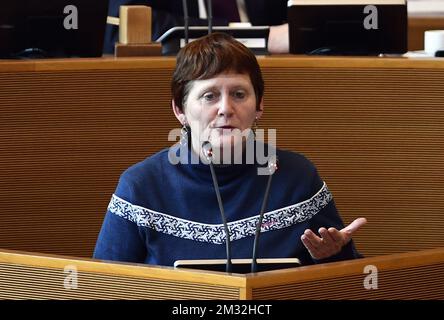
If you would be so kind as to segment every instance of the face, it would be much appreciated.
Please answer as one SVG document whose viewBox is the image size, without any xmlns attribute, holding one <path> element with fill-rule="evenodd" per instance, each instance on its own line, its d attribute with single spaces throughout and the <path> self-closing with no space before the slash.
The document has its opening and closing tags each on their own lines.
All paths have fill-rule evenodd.
<svg viewBox="0 0 444 320">
<path fill-rule="evenodd" d="M 210 79 L 193 81 L 183 108 L 183 113 L 173 104 L 173 108 L 176 116 L 182 124 L 186 123 L 190 126 L 194 151 L 198 152 L 203 141 L 210 141 L 214 149 L 218 149 L 233 148 L 242 143 L 248 133 L 256 118 L 259 119 L 262 114 L 262 101 L 260 105 L 260 111 L 256 110 L 256 99 L 254 89 L 249 76 L 245 74 L 228 73 L 218 75 Z"/>
</svg>

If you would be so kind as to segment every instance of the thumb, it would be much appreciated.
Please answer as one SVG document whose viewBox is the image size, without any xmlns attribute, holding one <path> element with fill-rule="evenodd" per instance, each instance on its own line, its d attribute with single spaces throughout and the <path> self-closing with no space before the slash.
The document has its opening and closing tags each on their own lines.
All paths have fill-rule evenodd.
<svg viewBox="0 0 444 320">
<path fill-rule="evenodd" d="M 354 233 L 368 222 L 366 218 L 357 218 L 351 223 L 347 226 L 342 229 L 341 228 L 341 233 L 345 233 L 345 235 L 347 238 L 347 240 L 351 238 L 352 234 Z"/>
</svg>

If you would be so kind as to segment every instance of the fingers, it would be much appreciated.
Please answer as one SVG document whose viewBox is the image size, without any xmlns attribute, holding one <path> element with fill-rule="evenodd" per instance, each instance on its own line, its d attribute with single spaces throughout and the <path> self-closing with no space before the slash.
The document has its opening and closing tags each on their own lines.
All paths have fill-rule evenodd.
<svg viewBox="0 0 444 320">
<path fill-rule="evenodd" d="M 333 246 L 335 243 L 335 241 L 331 236 L 327 230 L 328 229 L 321 227 L 318 231 L 322 238 L 322 242 L 327 246 Z"/>
<path fill-rule="evenodd" d="M 309 229 L 305 230 L 304 234 L 301 236 L 301 240 L 309 252 L 311 256 L 315 259 L 321 259 L 326 258 L 337 253 L 341 250 L 343 241 L 342 237 L 337 238 L 340 240 L 335 239 L 326 228 L 320 228 L 318 233 L 322 236 L 320 238 Z M 339 233 L 340 232 L 333 228 L 332 229 Z M 337 236 L 337 234 L 334 235 Z"/>
<path fill-rule="evenodd" d="M 341 237 L 339 231 L 338 231 L 334 228 L 329 228 L 329 231 L 325 228 L 321 228 L 320 227 L 319 232 L 321 234 L 323 243 L 325 244 L 325 249 L 327 256 L 329 256 L 339 252 L 342 248 L 344 244 L 343 237 Z M 335 230 L 338 233 L 334 233 Z M 339 237 L 337 236 L 339 233 Z"/>
<path fill-rule="evenodd" d="M 321 251 L 320 253 L 318 249 L 321 245 L 321 239 L 314 234 L 311 230 L 307 229 L 301 237 L 302 242 L 313 258 L 318 259 L 317 257 L 321 256 Z"/>
<path fill-rule="evenodd" d="M 346 234 L 347 238 L 351 238 L 352 234 L 358 230 L 367 223 L 367 222 L 366 218 L 357 218 L 351 223 L 347 226 L 342 229 L 341 228 L 341 233 Z"/>
<path fill-rule="evenodd" d="M 310 243 L 311 243 L 314 248 L 319 248 L 322 244 L 322 239 L 315 234 L 314 232 L 309 229 L 308 229 L 306 230 L 305 230 L 304 234 L 307 238 Z"/>
<path fill-rule="evenodd" d="M 335 228 L 332 227 L 328 229 L 329 234 L 335 242 L 342 243 L 344 242 L 344 238 L 340 231 L 339 231 Z"/>
<path fill-rule="evenodd" d="M 304 245 L 310 253 L 311 255 L 315 250 L 316 252 L 316 248 L 310 241 L 305 234 L 301 236 L 301 240 Z"/>
</svg>

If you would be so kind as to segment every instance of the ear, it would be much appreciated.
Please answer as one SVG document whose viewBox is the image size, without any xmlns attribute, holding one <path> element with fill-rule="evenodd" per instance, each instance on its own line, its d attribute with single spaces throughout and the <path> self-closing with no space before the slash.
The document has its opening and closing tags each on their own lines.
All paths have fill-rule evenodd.
<svg viewBox="0 0 444 320">
<path fill-rule="evenodd" d="M 171 103 L 174 114 L 180 123 L 183 125 L 187 124 L 187 122 L 186 117 L 182 110 L 175 104 L 174 99 L 172 99 Z"/>
<path fill-rule="evenodd" d="M 259 105 L 259 110 L 256 110 L 256 118 L 258 121 L 261 117 L 263 113 L 264 108 L 263 99 L 262 97 L 260 104 Z"/>
</svg>

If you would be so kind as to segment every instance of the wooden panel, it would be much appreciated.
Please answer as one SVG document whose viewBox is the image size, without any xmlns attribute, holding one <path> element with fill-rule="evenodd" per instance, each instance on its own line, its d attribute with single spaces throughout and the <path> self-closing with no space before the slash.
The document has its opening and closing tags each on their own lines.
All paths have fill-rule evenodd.
<svg viewBox="0 0 444 320">
<path fill-rule="evenodd" d="M 345 222 L 351 222 L 355 217 L 366 216 L 370 222 L 356 237 L 359 249 L 367 256 L 437 247 L 444 244 L 440 236 L 444 223 L 444 197 L 440 196 L 443 192 L 444 170 L 444 130 L 443 104 L 444 98 L 444 73 L 439 70 L 399 70 L 395 69 L 303 68 L 291 69 L 277 68 L 264 71 L 267 84 L 263 126 L 277 129 L 278 146 L 299 151 L 314 161 L 332 191 Z"/>
<path fill-rule="evenodd" d="M 173 59 L 102 59 L 55 60 L 0 63 L 0 188 L 2 213 L 0 217 L 0 248 L 62 254 L 87 257 L 91 255 L 107 205 L 121 172 L 130 165 L 169 145 L 167 133 L 178 125 L 170 109 L 169 83 L 174 63 Z M 443 132 L 444 60 L 410 59 L 266 57 L 260 59 L 266 81 L 265 112 L 260 127 L 277 129 L 278 146 L 305 154 L 314 161 L 335 196 L 336 202 L 346 223 L 358 216 L 366 216 L 370 222 L 356 237 L 358 248 L 367 256 L 431 248 L 444 245 L 440 232 L 444 226 L 443 170 L 444 166 Z"/>
<path fill-rule="evenodd" d="M 263 276 L 251 277 L 249 283 L 252 287 L 252 293 L 253 299 L 327 299 L 331 300 L 346 299 L 364 299 L 368 300 L 379 299 L 444 299 L 444 249 L 416 252 L 364 259 L 345 262 L 328 264 L 323 266 L 304 267 L 299 270 L 273 272 Z M 377 277 L 370 282 L 377 286 L 372 289 L 365 288 L 364 282 L 369 273 L 363 269 L 368 265 L 376 267 L 377 273 L 372 274 Z"/>
<path fill-rule="evenodd" d="M 444 248 L 347 261 L 243 275 L 194 270 L 175 270 L 174 268 L 124 263 L 105 263 L 89 259 L 76 259 L 67 257 L 42 255 L 9 251 L 0 251 L 0 299 L 233 299 L 444 299 Z M 65 272 L 66 267 L 77 270 L 76 288 L 65 288 L 65 280 L 69 273 Z M 365 269 L 370 264 L 373 268 L 372 275 L 378 279 L 370 281 L 378 287 L 370 290 L 363 285 L 368 273 Z M 68 279 L 67 284 L 73 284 Z"/>
<path fill-rule="evenodd" d="M 444 275 L 444 263 L 436 265 L 419 267 L 404 270 L 384 271 L 379 273 L 378 282 L 378 289 L 372 290 L 365 289 L 362 275 L 352 275 L 344 277 L 332 278 L 295 284 L 284 285 L 269 288 L 253 289 L 253 299 L 297 299 L 322 300 L 363 299 L 367 300 L 380 299 L 444 299 L 444 282 L 437 279 L 443 279 Z"/>
<path fill-rule="evenodd" d="M 52 256 L 0 251 L 0 299 L 240 299 L 240 288 L 245 287 L 245 280 L 240 276 L 214 272 L 201 272 L 194 270 L 176 270 L 172 268 L 147 266 L 132 264 L 110 264 L 87 259 L 81 260 L 65 257 Z M 74 268 L 77 272 L 76 288 L 65 288 L 65 279 L 73 273 L 64 270 L 70 270 Z M 68 278 L 67 284 L 73 284 Z"/>
<path fill-rule="evenodd" d="M 0 184 L 2 215 L 0 227 L 0 247 L 11 249 L 82 256 L 91 256 L 94 245 L 108 202 L 120 175 L 127 167 L 168 145 L 168 130 L 176 125 L 169 104 L 169 90 L 168 86 L 171 70 L 165 69 L 154 69 L 149 72 L 136 70 L 15 73 L 0 73 L 0 118 L 2 125 L 0 129 Z"/>
<path fill-rule="evenodd" d="M 239 288 L 197 284 L 163 280 L 134 278 L 123 276 L 96 274 L 97 273 L 78 272 L 78 283 L 76 289 L 65 289 L 64 282 L 66 275 L 62 270 L 56 269 L 4 264 L 0 263 L 0 299 L 131 299 L 239 299 Z"/>
</svg>

